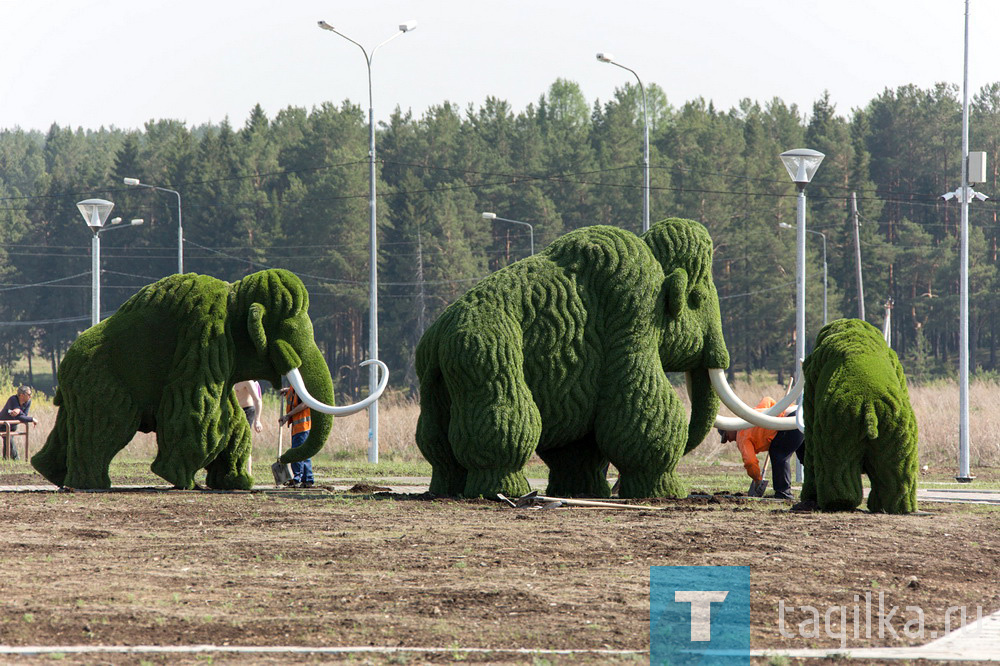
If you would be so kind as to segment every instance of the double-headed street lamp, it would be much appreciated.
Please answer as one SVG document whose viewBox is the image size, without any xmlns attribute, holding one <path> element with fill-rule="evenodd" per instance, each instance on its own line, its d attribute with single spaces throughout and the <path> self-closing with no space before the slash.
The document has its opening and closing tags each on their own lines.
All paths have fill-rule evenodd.
<svg viewBox="0 0 1000 666">
<path fill-rule="evenodd" d="M 178 229 L 178 273 L 184 273 L 183 262 L 183 241 L 182 218 L 181 196 L 179 192 L 171 189 L 145 184 L 141 182 L 138 178 L 126 177 L 122 179 L 125 185 L 145 188 L 174 194 L 177 199 Z"/>
<path fill-rule="evenodd" d="M 817 151 L 808 149 L 797 149 L 782 153 L 780 157 L 790 177 L 798 188 L 797 209 L 797 283 L 796 306 L 796 377 L 801 375 L 801 364 L 805 355 L 805 303 L 806 285 L 805 281 L 806 233 L 806 203 L 805 188 L 812 179 L 825 155 Z"/>
<path fill-rule="evenodd" d="M 114 206 L 112 202 L 101 199 L 89 199 L 77 203 L 77 207 L 93 234 L 91 251 L 92 257 L 92 303 L 91 326 L 97 325 L 100 320 L 100 237 L 101 233 L 143 224 L 143 219 L 133 219 L 128 226 L 104 226 L 110 213 Z M 114 218 L 110 224 L 116 225 L 121 222 L 121 218 Z"/>
<path fill-rule="evenodd" d="M 613 54 L 601 52 L 595 55 L 598 61 L 614 65 L 628 71 L 634 75 L 638 83 L 642 95 L 644 134 L 644 177 L 643 200 L 643 213 L 642 232 L 648 231 L 650 226 L 650 204 L 649 200 L 650 190 L 650 164 L 649 131 L 646 93 L 641 79 L 635 71 L 615 61 Z"/>
<path fill-rule="evenodd" d="M 826 238 L 825 234 L 818 231 L 806 229 L 806 233 L 811 233 L 822 237 L 823 259 L 823 325 L 825 326 L 828 321 L 827 298 L 827 280 L 828 276 L 827 265 Z M 783 222 L 778 224 L 780 228 L 789 229 L 795 229 L 792 225 Z"/>
<path fill-rule="evenodd" d="M 534 251 L 533 230 L 533 226 L 529 223 L 511 219 L 499 217 L 494 213 L 490 212 L 484 212 L 481 214 L 483 219 L 488 220 L 498 220 L 511 223 L 527 226 L 529 230 L 530 246 L 530 252 L 533 257 Z"/>
<path fill-rule="evenodd" d="M 320 28 L 334 33 L 355 45 L 362 51 L 367 65 L 369 102 L 369 160 L 370 184 L 369 197 L 370 219 L 370 322 L 369 359 L 378 360 L 378 308 L 377 285 L 376 198 L 376 154 L 372 86 L 372 58 L 379 48 L 402 34 L 416 29 L 417 21 L 409 21 L 399 25 L 396 33 L 373 48 L 370 53 L 359 43 L 340 32 L 321 19 L 317 24 Z M 368 459 L 370 463 L 378 463 L 378 401 L 369 406 L 369 444 Z M 369 380 L 369 389 L 374 390 L 378 384 L 378 364 L 372 363 Z"/>
</svg>

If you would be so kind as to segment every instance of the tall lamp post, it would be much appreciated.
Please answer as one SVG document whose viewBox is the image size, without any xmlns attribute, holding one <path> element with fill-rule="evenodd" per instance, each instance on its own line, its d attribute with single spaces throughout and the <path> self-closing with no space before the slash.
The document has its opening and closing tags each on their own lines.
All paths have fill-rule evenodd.
<svg viewBox="0 0 1000 666">
<path fill-rule="evenodd" d="M 92 301 L 91 326 L 96 326 L 100 320 L 100 234 L 104 232 L 128 227 L 104 226 L 114 206 L 112 202 L 101 199 L 87 199 L 76 204 L 88 227 L 92 232 Z M 130 227 L 143 224 L 143 219 L 132 219 Z M 110 224 L 115 225 L 121 222 L 121 218 L 114 218 Z"/>
<path fill-rule="evenodd" d="M 639 76 L 634 70 L 615 61 L 613 54 L 601 52 L 595 55 L 598 61 L 614 65 L 630 72 L 636 78 L 642 95 L 643 109 L 644 139 L 644 177 L 643 200 L 643 213 L 642 232 L 648 231 L 650 226 L 650 204 L 649 200 L 650 188 L 650 165 L 649 132 L 647 109 L 647 100 L 644 86 Z"/>
<path fill-rule="evenodd" d="M 534 252 L 533 231 L 533 226 L 529 223 L 516 220 L 499 217 L 494 213 L 490 212 L 484 212 L 481 214 L 483 219 L 488 220 L 498 220 L 511 223 L 527 226 L 529 230 L 530 246 L 530 252 L 533 257 Z"/>
<path fill-rule="evenodd" d="M 827 282 L 828 275 L 827 264 L 826 237 L 824 233 L 818 231 L 806 229 L 806 233 L 811 233 L 822 237 L 823 261 L 823 326 L 827 324 L 828 320 L 827 297 L 828 293 Z M 784 229 L 796 229 L 791 225 L 783 222 L 778 225 Z"/>
<path fill-rule="evenodd" d="M 183 259 L 183 245 L 182 214 L 181 197 L 180 193 L 174 190 L 166 188 L 144 184 L 138 178 L 124 177 L 123 182 L 127 186 L 141 187 L 150 189 L 174 194 L 177 199 L 178 223 L 178 274 L 184 274 Z"/>
<path fill-rule="evenodd" d="M 376 197 L 376 154 L 372 86 L 372 59 L 377 50 L 400 35 L 416 29 L 417 21 L 409 21 L 399 25 L 396 33 L 373 48 L 370 53 L 359 43 L 340 32 L 321 19 L 317 24 L 320 28 L 334 33 L 355 45 L 361 50 L 365 58 L 368 76 L 369 108 L 369 169 L 370 181 L 369 198 L 370 220 L 370 324 L 369 357 L 373 360 L 378 360 L 378 308 L 377 285 Z M 370 463 L 378 463 L 378 401 L 369 406 L 369 442 L 368 459 Z M 373 391 L 378 384 L 378 364 L 373 363 L 370 370 L 369 387 Z"/>
<path fill-rule="evenodd" d="M 796 185 L 798 190 L 797 205 L 797 284 L 796 307 L 796 376 L 800 375 L 802 361 L 805 355 L 805 272 L 806 200 L 805 189 L 815 174 L 825 155 L 817 151 L 808 149 L 797 149 L 782 153 L 780 157 L 791 179 Z"/>
<path fill-rule="evenodd" d="M 960 244 L 960 397 L 958 474 L 955 479 L 962 484 L 972 482 L 975 477 L 971 475 L 970 465 L 969 410 L 969 339 L 968 270 L 969 260 L 968 237 L 968 206 L 972 197 L 981 200 L 988 199 L 986 195 L 976 192 L 970 187 L 970 183 L 981 183 L 986 181 L 986 157 L 984 152 L 969 153 L 968 66 L 969 58 L 969 0 L 965 0 L 962 129 L 961 186 L 955 191 L 941 196 L 946 200 L 957 197 L 961 205 Z"/>
</svg>

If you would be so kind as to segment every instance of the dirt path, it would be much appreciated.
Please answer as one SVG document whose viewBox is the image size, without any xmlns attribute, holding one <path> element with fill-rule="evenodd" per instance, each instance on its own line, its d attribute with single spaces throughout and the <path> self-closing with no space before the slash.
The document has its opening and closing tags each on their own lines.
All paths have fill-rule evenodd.
<svg viewBox="0 0 1000 666">
<path fill-rule="evenodd" d="M 931 516 L 892 517 L 857 513 L 833 515 L 791 514 L 783 504 L 762 505 L 710 499 L 658 502 L 665 510 L 512 509 L 484 501 L 417 500 L 407 496 L 363 497 L 314 491 L 278 493 L 0 493 L 0 567 L 4 573 L 0 601 L 0 643 L 10 645 L 165 644 L 438 646 L 442 647 L 648 649 L 648 567 L 659 565 L 751 565 L 755 600 L 751 618 L 755 648 L 836 646 L 836 639 L 785 638 L 778 633 L 778 601 L 792 607 L 852 605 L 854 595 L 883 594 L 886 605 L 924 608 L 926 631 L 944 631 L 944 609 L 953 605 L 983 606 L 985 614 L 1000 608 L 1000 540 L 996 508 L 933 505 Z M 850 639 L 851 646 L 920 644 L 901 633 L 906 616 L 897 615 L 898 640 Z M 145 662 L 177 664 L 177 657 L 144 655 Z M 549 661 L 605 663 L 609 657 L 553 659 Z M 108 663 L 137 663 L 138 658 L 107 656 Z M 470 661 L 497 661 L 497 656 L 463 655 Z M 790 614 L 785 622 L 801 622 L 804 616 Z M 530 659 L 511 657 L 509 663 L 531 663 Z M 449 661 L 427 654 L 417 659 Z"/>
</svg>

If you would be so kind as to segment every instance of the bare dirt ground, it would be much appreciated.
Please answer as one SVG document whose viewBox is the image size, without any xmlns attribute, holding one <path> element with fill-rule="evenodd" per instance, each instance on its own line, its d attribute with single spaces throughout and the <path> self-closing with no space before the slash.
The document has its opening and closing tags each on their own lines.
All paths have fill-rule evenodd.
<svg viewBox="0 0 1000 666">
<path fill-rule="evenodd" d="M 996 507 L 935 504 L 922 506 L 930 515 L 797 514 L 784 502 L 718 498 L 649 501 L 660 510 L 514 509 L 489 501 L 461 501 L 382 493 L 363 495 L 318 489 L 243 493 L 186 492 L 0 493 L 0 645 L 254 645 L 648 649 L 650 565 L 748 565 L 755 596 L 750 624 L 755 648 L 838 646 L 837 639 L 785 637 L 778 632 L 778 605 L 801 607 L 853 606 L 868 593 L 899 609 L 892 622 L 899 638 L 849 634 L 848 647 L 926 643 L 903 635 L 905 605 L 923 608 L 925 632 L 943 633 L 945 608 L 962 604 L 989 614 L 1000 607 L 1000 539 Z M 575 655 L 571 657 L 461 653 L 450 654 L 245 656 L 237 655 L 64 655 L 61 663 L 302 663 L 434 663 L 461 660 L 477 663 L 644 663 L 649 656 Z M 4 663 L 50 663 L 52 656 L 2 656 Z M 786 634 L 808 617 L 795 610 L 786 614 Z"/>
</svg>

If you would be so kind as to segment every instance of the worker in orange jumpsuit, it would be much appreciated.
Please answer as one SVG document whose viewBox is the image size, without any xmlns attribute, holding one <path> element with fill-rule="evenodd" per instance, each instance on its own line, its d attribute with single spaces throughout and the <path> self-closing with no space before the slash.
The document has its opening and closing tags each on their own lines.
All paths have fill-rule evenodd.
<svg viewBox="0 0 1000 666">
<path fill-rule="evenodd" d="M 791 499 L 790 484 L 790 472 L 789 459 L 793 453 L 802 458 L 802 435 L 796 430 L 782 432 L 782 442 L 781 451 L 772 451 L 771 447 L 779 431 L 754 426 L 740 431 L 720 431 L 723 443 L 735 441 L 744 463 L 745 470 L 752 480 L 748 495 L 762 497 L 768 483 L 763 477 L 757 457 L 760 452 L 768 452 L 772 459 L 772 476 L 774 480 L 774 489 L 776 498 Z M 759 411 L 763 411 L 773 406 L 776 402 L 769 396 L 764 396 L 755 408 Z M 785 416 L 788 412 L 782 412 L 781 416 Z"/>
</svg>

